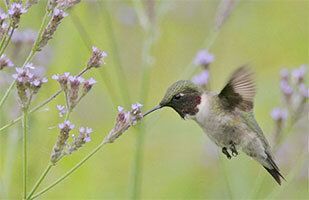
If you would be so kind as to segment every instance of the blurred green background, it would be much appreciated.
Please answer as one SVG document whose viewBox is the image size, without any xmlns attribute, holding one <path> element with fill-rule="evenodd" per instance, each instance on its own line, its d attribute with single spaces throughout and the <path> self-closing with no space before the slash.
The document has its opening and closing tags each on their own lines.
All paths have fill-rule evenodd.
<svg viewBox="0 0 309 200">
<path fill-rule="evenodd" d="M 308 155 L 301 157 L 303 151 L 307 151 L 306 145 L 308 127 L 296 126 L 284 142 L 288 147 L 287 154 L 276 155 L 276 159 L 287 180 L 280 188 L 262 167 L 242 153 L 236 158 L 228 161 L 209 140 L 194 122 L 181 120 L 171 109 L 165 109 L 153 114 L 143 121 L 145 125 L 142 174 L 141 199 L 219 199 L 232 198 L 236 199 L 265 198 L 274 193 L 273 198 L 288 199 L 308 199 Z M 78 106 L 70 119 L 77 127 L 88 126 L 93 128 L 92 141 L 77 152 L 61 160 L 42 184 L 42 188 L 63 174 L 82 158 L 99 143 L 113 126 L 117 110 L 117 105 L 125 105 L 128 99 L 124 99 L 117 65 L 119 61 L 123 67 L 132 104 L 140 100 L 143 76 L 143 44 L 147 36 L 141 28 L 132 1 L 106 1 L 102 2 L 89 0 L 79 4 L 69 11 L 69 15 L 60 25 L 48 47 L 33 60 L 35 64 L 45 67 L 49 82 L 43 87 L 32 105 L 37 104 L 51 95 L 59 88 L 58 84 L 50 78 L 52 74 L 65 72 L 78 73 L 85 65 L 90 55 L 89 46 L 94 45 L 107 52 L 106 65 L 85 75 L 86 78 L 93 77 L 99 82 Z M 279 72 L 282 67 L 292 68 L 308 62 L 309 8 L 309 1 L 271 0 L 273 1 L 240 1 L 220 31 L 209 51 L 215 55 L 215 62 L 210 66 L 211 74 L 211 87 L 217 91 L 222 88 L 227 78 L 233 70 L 241 65 L 249 63 L 256 73 L 258 90 L 255 103 L 256 118 L 270 141 L 273 128 L 273 122 L 269 114 L 273 107 L 280 105 Z M 211 32 L 218 6 L 220 2 L 215 0 L 171 1 L 155 1 L 155 10 L 160 8 L 162 12 L 156 19 L 156 38 L 150 52 L 153 64 L 149 66 L 149 83 L 147 100 L 144 111 L 157 104 L 169 85 L 180 78 L 186 67 L 202 47 L 205 40 Z M 124 199 L 129 198 L 132 185 L 132 171 L 137 132 L 132 128 L 113 144 L 106 146 L 70 177 L 42 196 L 41 199 L 89 199 L 93 198 Z M 56 105 L 64 103 L 64 97 L 60 96 L 50 104 L 31 116 L 29 143 L 29 176 L 28 183 L 31 188 L 49 161 L 50 153 L 58 134 L 57 124 L 62 122 L 57 113 Z M 0 134 L 0 199 L 15 199 L 20 197 L 22 186 L 21 154 L 22 150 L 21 123 Z M 30 29 L 38 30 L 44 11 L 46 1 L 42 1 L 33 7 L 22 18 L 19 30 Z M 15 91 L 1 112 L 0 124 L 3 125 L 20 114 Z M 31 46 L 25 48 L 13 62 L 20 66 Z M 113 35 L 119 52 L 115 52 L 108 22 L 113 28 Z M 12 44 L 7 51 L 7 55 L 14 56 Z M 1 82 L 1 94 L 9 83 Z M 112 87 L 115 97 L 108 92 L 107 87 Z M 120 58 L 112 59 L 118 53 Z M 265 174 L 263 181 L 259 182 Z"/>
</svg>

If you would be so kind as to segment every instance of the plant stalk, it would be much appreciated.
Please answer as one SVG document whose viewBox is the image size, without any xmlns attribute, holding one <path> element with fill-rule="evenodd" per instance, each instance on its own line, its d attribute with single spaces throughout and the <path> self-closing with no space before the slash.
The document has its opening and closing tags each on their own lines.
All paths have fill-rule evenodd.
<svg viewBox="0 0 309 200">
<path fill-rule="evenodd" d="M 31 200 L 36 198 L 40 196 L 51 189 L 52 188 L 62 181 L 74 172 L 80 167 L 89 159 L 104 146 L 104 145 L 108 143 L 103 141 L 102 143 L 101 143 L 93 150 L 83 159 L 67 172 L 66 173 L 51 184 L 36 194 L 31 197 L 30 195 L 29 199 L 31 199 Z"/>
<path fill-rule="evenodd" d="M 24 108 L 23 111 L 23 118 L 22 122 L 23 132 L 23 199 L 26 199 L 27 187 L 27 137 L 28 131 L 27 133 L 28 119 L 28 108 Z"/>
</svg>

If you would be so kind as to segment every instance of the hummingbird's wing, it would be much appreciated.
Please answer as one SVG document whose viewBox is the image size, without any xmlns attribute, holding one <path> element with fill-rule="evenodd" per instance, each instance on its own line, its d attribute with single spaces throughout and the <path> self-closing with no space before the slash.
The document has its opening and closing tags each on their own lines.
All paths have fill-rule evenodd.
<svg viewBox="0 0 309 200">
<path fill-rule="evenodd" d="M 231 111 L 237 108 L 243 111 L 250 111 L 253 109 L 253 105 L 254 97 L 256 92 L 255 85 L 252 72 L 246 67 L 244 66 L 239 68 L 234 72 L 226 85 L 219 94 L 218 96 L 224 108 Z"/>
</svg>

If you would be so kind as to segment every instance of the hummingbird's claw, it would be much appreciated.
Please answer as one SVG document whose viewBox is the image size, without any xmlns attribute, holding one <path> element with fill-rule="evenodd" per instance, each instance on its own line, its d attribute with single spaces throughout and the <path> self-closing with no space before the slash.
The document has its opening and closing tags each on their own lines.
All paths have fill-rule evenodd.
<svg viewBox="0 0 309 200">
<path fill-rule="evenodd" d="M 233 156 L 235 157 L 239 154 L 238 153 L 236 149 L 235 145 L 232 141 L 230 144 L 231 145 L 230 148 L 231 151 Z"/>
<path fill-rule="evenodd" d="M 232 158 L 228 151 L 227 152 L 227 148 L 225 147 L 222 148 L 222 153 L 224 153 L 228 159 L 231 159 Z"/>
</svg>

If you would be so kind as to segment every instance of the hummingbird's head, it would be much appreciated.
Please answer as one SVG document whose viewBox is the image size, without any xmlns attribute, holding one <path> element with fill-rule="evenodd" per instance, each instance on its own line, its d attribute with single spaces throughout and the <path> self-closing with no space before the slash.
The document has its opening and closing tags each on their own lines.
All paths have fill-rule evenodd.
<svg viewBox="0 0 309 200">
<path fill-rule="evenodd" d="M 167 90 L 163 98 L 159 104 L 159 105 L 144 114 L 144 116 L 145 116 L 154 111 L 164 107 L 169 107 L 173 108 L 183 119 L 186 115 L 194 115 L 198 112 L 198 108 L 197 107 L 201 102 L 202 89 L 190 81 L 186 80 L 181 80 L 172 84 Z"/>
</svg>

